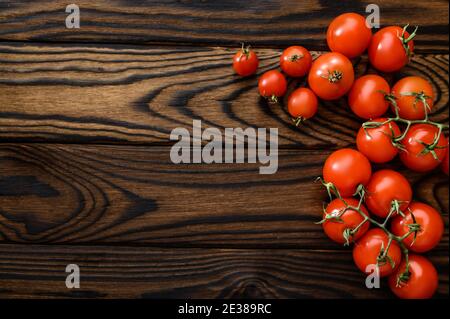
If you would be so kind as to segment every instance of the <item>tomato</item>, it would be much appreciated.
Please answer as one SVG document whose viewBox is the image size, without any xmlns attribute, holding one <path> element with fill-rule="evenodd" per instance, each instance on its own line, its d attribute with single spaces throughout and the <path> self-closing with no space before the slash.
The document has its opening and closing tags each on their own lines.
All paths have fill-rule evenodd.
<svg viewBox="0 0 450 319">
<path fill-rule="evenodd" d="M 393 239 L 388 249 L 389 239 L 387 234 L 380 228 L 369 229 L 366 234 L 355 243 L 353 250 L 353 258 L 356 265 L 361 271 L 367 274 L 371 274 L 373 270 L 366 271 L 368 265 L 377 265 L 378 263 L 380 277 L 384 277 L 389 275 L 394 272 L 401 262 L 401 251 L 397 242 Z M 383 251 L 387 250 L 386 257 L 377 261 L 377 259 L 380 255 L 383 247 Z"/>
<path fill-rule="evenodd" d="M 400 158 L 404 165 L 413 170 L 419 172 L 425 172 L 435 169 L 444 159 L 447 152 L 447 143 L 444 135 L 440 134 L 436 147 L 431 151 L 427 145 L 432 144 L 437 136 L 439 131 L 436 126 L 428 124 L 416 124 L 411 126 L 405 137 L 401 142 L 404 150 L 400 151 Z"/>
<path fill-rule="evenodd" d="M 415 35 L 415 30 L 411 35 L 407 32 L 405 26 L 405 31 L 401 27 L 395 26 L 389 26 L 381 29 L 373 35 L 368 50 L 369 61 L 377 70 L 384 72 L 394 72 L 399 70 L 406 65 L 409 61 L 410 54 L 413 53 L 414 47 L 414 43 L 412 39 Z"/>
<path fill-rule="evenodd" d="M 355 210 L 348 210 L 340 216 L 340 220 L 333 219 L 329 219 L 322 223 L 322 226 L 327 236 L 332 240 L 340 244 L 347 243 L 343 235 L 343 234 L 346 229 L 352 230 L 359 225 L 364 222 L 361 227 L 356 232 L 353 236 L 349 238 L 349 243 L 358 239 L 369 229 L 369 222 L 364 220 L 361 214 Z M 341 199 L 335 199 L 326 207 L 326 215 L 324 211 L 324 219 L 327 215 L 334 216 L 339 216 L 347 207 Z M 349 206 L 358 207 L 359 201 L 352 198 L 344 198 L 345 201 Z M 366 209 L 362 204 L 360 208 L 366 215 L 370 215 Z"/>
<path fill-rule="evenodd" d="M 331 51 L 338 52 L 350 58 L 353 58 L 361 55 L 366 50 L 369 45 L 372 35 L 371 29 L 367 27 L 365 18 L 359 14 L 353 13 L 344 13 L 333 20 L 330 24 L 327 31 L 327 42 Z"/>
<path fill-rule="evenodd" d="M 292 92 L 288 99 L 288 113 L 292 116 L 294 120 L 297 125 L 302 121 L 308 119 L 312 117 L 316 114 L 318 107 L 318 100 L 316 96 L 310 89 L 306 88 L 299 88 Z"/>
<path fill-rule="evenodd" d="M 355 81 L 348 95 L 348 103 L 353 112 L 358 116 L 364 119 L 371 119 L 380 117 L 386 112 L 389 106 L 389 102 L 385 98 L 385 94 L 390 94 L 390 88 L 385 79 L 377 75 L 369 74 L 371 75 L 366 75 L 359 78 Z"/>
<path fill-rule="evenodd" d="M 409 225 L 416 223 L 420 225 L 420 229 L 417 233 L 415 241 L 413 233 L 403 240 L 403 242 L 409 250 L 419 253 L 427 252 L 435 247 L 441 240 L 444 230 L 444 224 L 440 213 L 430 206 L 423 203 L 416 202 L 412 202 L 405 213 L 405 217 L 397 216 L 392 220 L 391 225 L 392 233 L 398 236 L 403 236 L 409 232 Z"/>
<path fill-rule="evenodd" d="M 447 175 L 449 175 L 449 144 L 447 139 L 447 151 L 444 159 L 441 164 L 441 168 L 443 172 Z"/>
<path fill-rule="evenodd" d="M 358 150 L 368 158 L 372 163 L 385 163 L 391 161 L 398 153 L 398 148 L 393 145 L 392 139 L 401 135 L 398 125 L 394 122 L 390 122 L 376 128 L 369 128 L 365 129 L 361 127 L 357 135 L 356 141 Z M 384 123 L 387 119 L 385 118 L 374 119 L 373 122 Z"/>
<path fill-rule="evenodd" d="M 425 257 L 413 254 L 409 256 L 409 280 L 398 285 L 398 278 L 405 270 L 407 262 L 403 261 L 394 274 L 391 275 L 388 280 L 389 286 L 393 293 L 398 297 L 404 299 L 427 299 L 432 297 L 438 288 L 438 274 L 432 263 Z"/>
<path fill-rule="evenodd" d="M 282 96 L 286 93 L 287 89 L 287 82 L 283 74 L 276 70 L 272 70 L 267 72 L 266 72 L 260 77 L 258 85 L 261 96 L 268 98 L 277 103 L 277 98 Z"/>
<path fill-rule="evenodd" d="M 324 54 L 317 58 L 313 63 L 308 78 L 309 87 L 316 93 L 316 95 L 325 100 L 331 100 L 338 99 L 349 91 L 354 81 L 354 71 L 353 66 L 349 59 L 340 53 L 334 52 Z"/>
<path fill-rule="evenodd" d="M 312 61 L 312 57 L 309 51 L 305 48 L 301 46 L 292 46 L 284 50 L 280 58 L 280 66 L 283 71 L 288 75 L 292 77 L 302 77 L 307 74 L 311 67 Z"/>
<path fill-rule="evenodd" d="M 365 201 L 366 205 L 370 212 L 381 218 L 386 218 L 391 210 L 394 199 L 400 203 L 399 207 L 402 212 L 405 212 L 411 202 L 412 196 L 412 191 L 409 181 L 401 174 L 392 170 L 384 169 L 373 174 L 371 179 L 367 186 L 367 193 Z"/>
<path fill-rule="evenodd" d="M 426 80 L 417 76 L 410 76 L 401 79 L 392 87 L 392 95 L 395 97 L 400 117 L 410 120 L 417 120 L 424 119 L 426 114 L 430 113 L 434 102 L 434 93 L 431 84 Z M 395 112 L 395 108 L 393 104 L 391 108 L 393 112 Z"/>
<path fill-rule="evenodd" d="M 242 76 L 246 76 L 253 75 L 257 70 L 259 64 L 259 60 L 255 52 L 248 48 L 250 47 L 244 48 L 244 44 L 241 50 L 234 55 L 233 62 L 233 67 L 236 73 Z"/>
<path fill-rule="evenodd" d="M 343 197 L 350 197 L 356 192 L 357 188 L 360 184 L 365 185 L 369 182 L 372 173 L 370 161 L 361 153 L 352 149 L 344 148 L 334 152 L 326 159 L 323 169 L 323 177 L 325 181 L 333 183 Z"/>
</svg>

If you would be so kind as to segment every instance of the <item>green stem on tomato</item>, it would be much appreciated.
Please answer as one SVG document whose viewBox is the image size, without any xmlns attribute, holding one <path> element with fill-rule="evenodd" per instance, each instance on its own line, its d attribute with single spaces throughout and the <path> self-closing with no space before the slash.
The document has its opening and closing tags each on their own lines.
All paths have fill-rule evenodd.
<svg viewBox="0 0 450 319">
<path fill-rule="evenodd" d="M 332 193 L 345 204 L 345 209 L 342 210 L 336 215 L 327 214 L 324 207 L 325 217 L 320 223 L 333 218 L 337 218 L 341 220 L 342 215 L 349 210 L 353 210 L 359 213 L 363 217 L 363 221 L 352 229 L 345 229 L 343 235 L 346 240 L 345 246 L 349 244 L 349 239 L 367 222 L 383 230 L 389 239 L 386 248 L 382 247 L 380 251 L 380 255 L 377 259 L 377 264 L 388 262 L 394 269 L 393 260 L 389 257 L 388 253 L 393 241 L 397 242 L 400 247 L 405 259 L 406 266 L 404 271 L 397 277 L 397 285 L 403 284 L 408 281 L 410 276 L 409 267 L 409 252 L 403 242 L 403 240 L 410 236 L 413 233 L 415 237 L 421 226 L 417 224 L 413 215 L 413 224 L 408 225 L 409 231 L 402 236 L 396 236 L 387 229 L 386 224 L 390 217 L 395 213 L 400 213 L 400 202 L 396 200 L 392 201 L 390 213 L 382 223 L 372 218 L 361 209 L 362 202 L 366 192 L 363 185 L 359 185 L 355 194 L 359 194 L 361 198 L 359 202 L 358 206 L 349 205 L 347 201 L 342 197 L 333 183 L 325 182 L 322 178 L 318 178 L 326 188 L 331 200 L 332 198 Z"/>
<path fill-rule="evenodd" d="M 437 127 L 438 131 L 432 143 L 424 145 L 424 152 L 428 153 L 429 151 L 434 157 L 438 157 L 433 150 L 439 147 L 436 145 L 438 144 L 441 136 L 444 129 L 448 129 L 450 125 L 434 122 L 429 120 L 428 115 L 427 108 L 430 108 L 426 102 L 426 96 L 421 93 L 410 92 L 406 95 L 413 95 L 424 103 L 425 107 L 425 118 L 420 120 L 410 120 L 404 119 L 400 116 L 398 107 L 395 96 L 388 94 L 384 93 L 385 99 L 393 105 L 395 113 L 395 117 L 388 118 L 384 121 L 380 122 L 369 121 L 362 124 L 364 130 L 381 127 L 392 122 L 396 122 L 401 123 L 406 125 L 406 128 L 400 136 L 396 136 L 392 135 L 392 144 L 401 150 L 403 150 L 403 147 L 401 143 L 407 135 L 412 125 L 417 124 L 426 124 L 431 125 Z"/>
</svg>

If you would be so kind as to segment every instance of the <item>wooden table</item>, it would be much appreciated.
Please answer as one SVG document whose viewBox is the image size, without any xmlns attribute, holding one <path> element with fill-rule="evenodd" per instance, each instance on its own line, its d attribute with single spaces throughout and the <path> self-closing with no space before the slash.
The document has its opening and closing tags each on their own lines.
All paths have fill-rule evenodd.
<svg viewBox="0 0 450 319">
<path fill-rule="evenodd" d="M 121 297 L 220 298 L 240 297 L 265 298 L 392 298 L 385 282 L 380 290 L 365 289 L 364 277 L 353 264 L 350 250 L 329 241 L 315 222 L 320 219 L 325 192 L 314 180 L 320 174 L 324 159 L 334 149 L 354 146 L 355 135 L 361 121 L 350 113 L 345 100 L 320 104 L 318 115 L 299 129 L 293 126 L 284 106 L 266 104 L 257 94 L 257 77 L 240 78 L 232 73 L 231 58 L 241 41 L 252 43 L 261 57 L 260 73 L 277 66 L 281 49 L 296 43 L 317 51 L 326 50 L 324 38 L 327 25 L 335 15 L 348 11 L 365 12 L 366 3 L 358 1 L 230 1 L 151 1 L 99 1 L 77 0 L 81 13 L 81 29 L 65 29 L 67 1 L 0 1 L 0 297 L 39 298 L 67 297 L 106 298 Z M 259 164 L 195 164 L 175 165 L 170 160 L 170 131 L 176 127 L 191 128 L 193 119 L 202 119 L 204 127 L 278 127 L 280 148 L 278 174 L 258 175 Z M 437 99 L 433 120 L 448 123 L 448 1 L 369 1 L 381 5 L 381 25 L 420 24 L 416 43 L 416 54 L 404 71 L 388 78 L 391 82 L 410 73 L 423 76 L 433 83 Z M 449 190 L 447 177 L 439 172 L 424 175 L 409 172 L 396 162 L 385 166 L 397 168 L 413 182 L 416 199 L 431 204 L 442 212 L 446 226 L 445 234 L 437 249 L 427 254 L 439 270 L 440 282 L 437 297 L 448 297 L 449 238 L 448 233 Z M 81 289 L 67 289 L 65 266 L 73 262 L 81 267 Z M 363 57 L 355 62 L 358 75 L 374 71 Z M 289 81 L 290 89 L 299 85 L 299 81 Z"/>
</svg>

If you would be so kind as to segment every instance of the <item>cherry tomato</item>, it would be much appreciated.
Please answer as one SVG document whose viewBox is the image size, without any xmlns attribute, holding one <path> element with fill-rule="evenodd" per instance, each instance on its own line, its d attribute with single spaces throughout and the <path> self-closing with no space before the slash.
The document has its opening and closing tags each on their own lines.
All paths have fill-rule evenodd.
<svg viewBox="0 0 450 319">
<path fill-rule="evenodd" d="M 368 265 L 377 265 L 378 263 L 380 277 L 384 277 L 389 275 L 394 272 L 401 262 L 401 251 L 397 242 L 393 239 L 388 249 L 389 241 L 389 237 L 382 229 L 378 228 L 368 230 L 365 235 L 356 242 L 353 249 L 353 258 L 356 265 L 361 271 L 367 274 L 371 274 L 374 269 L 366 271 Z M 386 258 L 379 258 L 377 263 L 377 258 L 382 255 L 382 248 L 385 253 L 387 249 Z"/>
<path fill-rule="evenodd" d="M 312 117 L 316 114 L 318 107 L 318 101 L 316 96 L 310 89 L 306 88 L 298 88 L 289 96 L 288 103 L 288 111 L 293 118 L 297 125 L 302 121 Z"/>
<path fill-rule="evenodd" d="M 278 97 L 282 97 L 286 93 L 287 89 L 287 83 L 285 78 L 283 74 L 276 70 L 273 70 L 266 72 L 260 77 L 258 85 L 261 96 L 268 98 L 275 102 L 276 102 Z"/>
<path fill-rule="evenodd" d="M 390 88 L 385 79 L 380 76 L 369 74 L 371 75 L 366 75 L 359 78 L 355 81 L 348 95 L 348 103 L 353 112 L 358 116 L 364 119 L 371 119 L 380 117 L 386 112 L 389 106 L 389 102 L 385 98 L 385 94 L 390 94 Z"/>
<path fill-rule="evenodd" d="M 341 214 L 347 207 L 341 199 L 334 199 L 327 207 L 323 217 L 327 215 L 336 217 L 340 215 L 340 220 L 334 219 L 328 219 L 322 224 L 324 231 L 329 238 L 340 244 L 347 243 L 343 235 L 346 229 L 352 230 L 356 227 L 362 224 L 355 234 L 349 238 L 349 243 L 358 240 L 369 228 L 369 221 L 364 222 L 364 219 L 360 213 L 355 210 L 348 210 Z M 344 198 L 345 201 L 349 206 L 358 207 L 359 201 L 352 198 Z M 369 214 L 366 208 L 362 204 L 360 208 L 367 216 Z"/>
<path fill-rule="evenodd" d="M 447 151 L 444 160 L 442 161 L 441 168 L 443 172 L 447 175 L 449 175 L 449 144 L 447 139 Z"/>
<path fill-rule="evenodd" d="M 394 234 L 398 236 L 402 236 L 406 234 L 410 231 L 410 225 L 416 223 L 420 225 L 420 229 L 417 233 L 415 240 L 413 233 L 403 240 L 403 242 L 409 250 L 419 253 L 427 252 L 435 247 L 441 240 L 444 230 L 444 224 L 440 213 L 430 206 L 423 203 L 416 202 L 412 202 L 405 213 L 405 218 L 399 215 L 394 218 L 391 223 L 391 229 Z"/>
<path fill-rule="evenodd" d="M 316 95 L 325 100 L 331 100 L 338 99 L 349 91 L 354 81 L 354 71 L 353 66 L 349 59 L 340 53 L 334 52 L 324 54 L 317 58 L 313 63 L 308 78 L 309 87 L 316 93 Z"/>
<path fill-rule="evenodd" d="M 368 158 L 372 163 L 385 163 L 391 161 L 398 153 L 398 148 L 393 145 L 392 140 L 394 138 L 400 136 L 401 132 L 398 126 L 395 122 L 390 122 L 376 128 L 369 128 L 365 129 L 361 127 L 357 135 L 356 141 L 358 150 Z M 374 119 L 373 122 L 384 123 L 387 119 L 384 118 Z"/>
<path fill-rule="evenodd" d="M 439 132 L 436 126 L 428 124 L 416 124 L 411 126 L 405 137 L 401 142 L 404 150 L 400 151 L 400 158 L 404 165 L 413 170 L 419 172 L 425 172 L 435 169 L 444 159 L 447 152 L 447 142 L 444 135 L 440 134 L 436 147 L 431 151 L 427 145 L 432 145 Z"/>
<path fill-rule="evenodd" d="M 309 51 L 305 48 L 301 46 L 292 46 L 286 49 L 285 49 L 280 58 L 280 65 L 282 70 L 288 75 L 292 77 L 302 77 L 306 75 L 311 67 L 312 61 L 312 57 Z"/>
<path fill-rule="evenodd" d="M 436 270 L 432 263 L 425 257 L 413 254 L 409 256 L 409 281 L 398 283 L 398 279 L 401 274 L 405 272 L 406 264 L 404 260 L 393 275 L 391 275 L 388 280 L 389 286 L 393 293 L 398 297 L 404 299 L 427 299 L 432 297 L 438 288 L 438 275 Z"/>
<path fill-rule="evenodd" d="M 338 52 L 350 58 L 353 58 L 361 55 L 366 50 L 369 45 L 372 35 L 371 29 L 367 27 L 365 18 L 359 14 L 353 13 L 344 13 L 333 20 L 330 24 L 327 31 L 327 42 L 331 51 Z"/>
<path fill-rule="evenodd" d="M 415 31 L 412 35 L 405 31 L 401 27 L 395 26 L 390 26 L 381 29 L 373 35 L 368 50 L 369 61 L 377 70 L 384 72 L 394 72 L 399 70 L 406 65 L 409 61 L 410 54 L 413 53 L 414 45 L 412 39 L 415 35 Z"/>
<path fill-rule="evenodd" d="M 369 182 L 372 173 L 370 161 L 361 153 L 352 149 L 344 148 L 334 152 L 326 159 L 323 169 L 323 176 L 325 181 L 333 183 L 343 197 L 349 197 L 353 195 L 360 184 L 365 185 Z"/>
<path fill-rule="evenodd" d="M 255 52 L 249 49 L 249 47 L 245 48 L 242 45 L 242 49 L 234 55 L 233 62 L 233 67 L 236 73 L 242 76 L 248 76 L 256 73 L 259 64 L 259 60 Z"/>
<path fill-rule="evenodd" d="M 411 202 L 412 196 L 412 191 L 409 181 L 401 174 L 392 170 L 384 169 L 373 174 L 371 179 L 367 186 L 367 192 L 365 201 L 366 205 L 370 212 L 381 218 L 386 218 L 391 210 L 394 200 L 398 200 L 400 211 L 405 212 Z"/>
<path fill-rule="evenodd" d="M 431 84 L 426 80 L 417 76 L 410 76 L 401 79 L 393 86 L 392 91 L 393 96 L 395 97 L 400 117 L 411 120 L 417 120 L 424 119 L 426 114 L 430 113 L 433 107 L 434 99 L 434 93 Z M 395 108 L 392 104 L 391 108 L 393 112 L 395 112 Z"/>
</svg>

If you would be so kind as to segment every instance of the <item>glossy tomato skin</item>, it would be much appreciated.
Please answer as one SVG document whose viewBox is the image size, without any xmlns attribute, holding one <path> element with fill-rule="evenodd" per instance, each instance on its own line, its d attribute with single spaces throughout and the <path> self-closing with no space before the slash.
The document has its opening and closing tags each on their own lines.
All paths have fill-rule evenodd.
<svg viewBox="0 0 450 319">
<path fill-rule="evenodd" d="M 284 50 L 280 58 L 280 66 L 283 71 L 288 75 L 292 77 L 302 77 L 306 75 L 310 69 L 312 64 L 312 57 L 309 51 L 305 48 L 301 46 L 292 46 Z"/>
<path fill-rule="evenodd" d="M 368 158 L 372 163 L 385 163 L 391 161 L 398 153 L 398 148 L 393 145 L 392 139 L 401 135 L 401 132 L 398 126 L 395 122 L 390 122 L 376 128 L 369 128 L 365 129 L 361 127 L 357 135 L 356 141 L 358 150 Z M 384 123 L 387 119 L 385 118 L 374 119 L 373 122 Z"/>
<path fill-rule="evenodd" d="M 434 248 L 441 240 L 444 230 L 444 224 L 440 213 L 430 206 L 419 202 L 412 202 L 409 206 L 407 211 L 405 211 L 405 217 L 397 216 L 391 221 L 391 231 L 397 236 L 403 236 L 409 232 L 408 226 L 414 223 L 412 216 L 413 215 L 416 221 L 420 225 L 420 229 L 417 233 L 416 239 L 414 241 L 414 234 L 412 234 L 403 240 L 403 242 L 409 250 L 419 253 L 424 253 Z"/>
<path fill-rule="evenodd" d="M 337 187 L 342 197 L 351 197 L 355 192 L 359 184 L 366 185 L 369 181 L 372 173 L 370 161 L 361 153 L 352 149 L 344 148 L 334 152 L 326 159 L 323 169 L 323 177 L 325 181 L 333 183 Z"/>
<path fill-rule="evenodd" d="M 428 145 L 432 144 L 438 133 L 438 128 L 429 124 L 416 124 L 411 126 L 405 137 L 401 142 L 404 149 L 399 153 L 400 158 L 404 165 L 414 171 L 421 172 L 425 172 L 430 171 L 439 166 L 446 156 L 447 148 L 447 142 L 444 135 L 441 134 L 434 152 L 436 153 L 437 158 L 436 160 L 431 152 L 424 154 L 422 153 L 425 147 L 422 143 L 428 144 Z"/>
<path fill-rule="evenodd" d="M 430 113 L 433 107 L 434 99 L 434 93 L 431 84 L 426 80 L 417 76 L 411 76 L 400 79 L 392 88 L 392 94 L 395 98 L 400 117 L 410 120 L 420 120 L 425 118 L 426 113 Z M 413 96 L 403 95 L 410 93 L 422 93 L 427 97 L 425 98 L 428 109 L 422 101 Z M 392 111 L 395 112 L 395 108 L 392 104 L 391 107 Z"/>
<path fill-rule="evenodd" d="M 267 98 L 276 97 L 282 97 L 286 93 L 287 89 L 287 82 L 283 74 L 277 70 L 271 70 L 266 72 L 260 77 L 258 85 L 259 91 L 262 96 Z"/>
<path fill-rule="evenodd" d="M 346 243 L 343 233 L 345 229 L 353 229 L 364 221 L 364 219 L 356 210 L 348 210 L 343 214 L 341 216 L 341 221 L 330 219 L 324 222 L 322 226 L 326 235 L 332 240 L 340 244 Z M 334 216 L 338 216 L 347 207 L 341 199 L 335 199 L 326 207 L 326 214 Z M 369 230 L 369 223 L 367 220 L 358 230 L 353 237 L 348 240 L 351 242 L 357 240 Z M 349 206 L 358 207 L 359 201 L 352 198 L 344 198 L 345 201 Z M 361 205 L 361 209 L 366 215 L 370 215 L 364 205 Z M 323 217 L 325 218 L 325 212 Z"/>
<path fill-rule="evenodd" d="M 449 147 L 448 138 L 447 140 L 447 149 L 445 157 L 441 164 L 441 168 L 444 173 L 448 176 L 449 174 Z"/>
<path fill-rule="evenodd" d="M 355 114 L 361 118 L 366 119 L 372 119 L 377 118 L 385 114 L 389 107 L 389 103 L 385 98 L 384 92 L 389 95 L 390 91 L 390 87 L 386 80 L 380 76 L 372 74 L 365 75 L 357 79 L 354 83 L 348 95 L 348 102 L 350 107 Z"/>
<path fill-rule="evenodd" d="M 412 196 L 412 190 L 409 182 L 403 175 L 395 171 L 386 169 L 375 172 L 367 186 L 367 192 L 365 202 L 367 207 L 371 213 L 381 218 L 386 218 L 390 211 L 393 200 L 396 200 L 400 202 L 400 211 L 405 212 L 411 202 Z"/>
<path fill-rule="evenodd" d="M 367 27 L 365 18 L 359 14 L 353 13 L 344 13 L 333 20 L 330 24 L 327 31 L 327 42 L 331 51 L 340 53 L 349 58 L 353 58 L 361 55 L 366 50 L 369 45 L 372 35 L 371 29 Z"/>
<path fill-rule="evenodd" d="M 403 32 L 403 28 L 396 26 L 390 26 L 381 29 L 373 35 L 368 50 L 369 61 L 377 70 L 384 72 L 396 72 L 405 66 L 409 62 L 409 58 L 400 38 Z M 407 44 L 411 53 L 414 51 L 414 44 L 412 40 Z M 405 32 L 404 37 L 406 39 L 411 35 L 407 32 Z"/>
<path fill-rule="evenodd" d="M 233 68 L 238 75 L 243 76 L 249 76 L 255 74 L 257 70 L 259 64 L 259 60 L 255 52 L 247 49 L 243 49 L 236 53 L 233 58 Z"/>
<path fill-rule="evenodd" d="M 288 99 L 288 111 L 290 115 L 294 118 L 298 118 L 307 119 L 312 117 L 316 114 L 318 107 L 318 100 L 316 96 L 313 91 L 307 88 L 299 88 L 292 92 Z"/>
<path fill-rule="evenodd" d="M 346 94 L 350 89 L 354 81 L 354 71 L 353 66 L 349 59 L 343 55 L 337 52 L 333 52 L 324 54 L 317 58 L 313 63 L 308 76 L 308 80 L 309 86 L 317 96 L 325 100 L 334 100 L 339 98 Z"/>
<path fill-rule="evenodd" d="M 405 261 L 403 261 L 394 274 L 391 275 L 388 280 L 389 287 L 396 296 L 402 299 L 428 299 L 432 297 L 438 288 L 438 274 L 432 263 L 426 258 L 420 255 L 410 254 L 409 259 L 409 265 L 410 279 L 405 283 L 397 286 L 397 277 L 404 272 L 406 265 Z"/>
<path fill-rule="evenodd" d="M 379 255 L 382 247 L 386 248 L 388 245 L 389 237 L 382 229 L 378 228 L 368 230 L 365 235 L 356 242 L 353 249 L 353 259 L 357 267 L 363 272 L 367 274 L 371 273 L 370 271 L 366 271 L 368 265 L 373 265 L 377 264 L 377 258 Z M 401 261 L 401 251 L 397 242 L 393 240 L 387 254 L 393 262 L 393 266 L 388 262 L 382 265 L 379 265 L 379 274 L 381 278 L 392 274 L 399 265 Z"/>
</svg>

